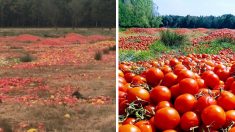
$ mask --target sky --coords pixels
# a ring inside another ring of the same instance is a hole
[[[231,14],[235,15],[235,0],[153,0],[156,1],[159,8],[158,10],[161,16],[162,15],[180,15],[184,16],[188,15],[197,16],[206,16],[210,15],[219,16],[225,14]]]

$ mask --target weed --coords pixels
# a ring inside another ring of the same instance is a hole
[[[135,61],[133,62],[140,61],[145,61],[153,59],[155,55],[154,54],[154,53],[149,50],[144,51],[138,50],[140,51],[130,50],[121,50],[119,54],[119,58],[121,62],[124,61]]]
[[[95,54],[94,58],[96,59],[94,60],[101,60],[102,59],[102,55],[103,55],[101,51],[97,51]]]
[[[20,56],[20,61],[23,62],[32,62],[33,61],[33,57],[29,54],[27,54],[23,55],[21,58]]]
[[[166,45],[166,46],[175,47],[180,47],[180,46],[185,44],[186,42],[187,44],[187,37],[184,35],[178,34],[174,32],[172,32],[168,30],[160,32],[160,41]]]

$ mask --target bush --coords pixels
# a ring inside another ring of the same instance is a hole
[[[109,47],[110,52],[111,51],[116,51],[116,45],[115,45],[111,47]]]
[[[97,51],[95,54],[95,58],[94,56],[95,60],[101,60],[102,59],[102,55],[103,55],[101,51]]]
[[[185,44],[187,40],[187,37],[184,35],[178,34],[174,32],[172,32],[168,30],[164,31],[161,31],[160,34],[160,41],[166,45],[166,46],[177,47],[181,46]]]
[[[32,62],[33,61],[33,57],[29,54],[25,54],[24,56],[20,57],[20,61],[23,62]]]
[[[109,52],[110,50],[106,48],[104,49],[103,50],[104,55],[105,54],[109,54]]]

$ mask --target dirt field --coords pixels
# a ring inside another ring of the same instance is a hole
[[[53,33],[54,30],[47,29],[44,34],[43,30],[29,29],[21,31],[17,28],[17,32],[11,33],[13,29],[5,29],[1,31],[0,43],[0,97],[1,101],[0,106],[0,128],[7,132],[21,132],[29,130],[36,130],[40,132],[66,132],[89,131],[115,131],[115,42],[115,30],[110,30],[93,29],[83,30],[84,35],[72,33],[67,33],[68,29],[61,33],[62,29],[58,32]],[[111,34],[111,36],[105,36],[105,34]],[[9,36],[7,35],[17,35],[18,36]],[[30,34],[38,35],[37,36],[29,35]]]

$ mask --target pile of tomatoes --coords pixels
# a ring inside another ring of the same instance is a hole
[[[119,132],[150,132],[161,131],[168,132],[191,131],[218,131],[235,132],[235,64],[233,59],[223,60],[220,58],[205,54],[200,55],[190,54],[191,55],[169,58],[165,58],[161,60],[145,62],[123,62],[119,64],[119,127]]]

